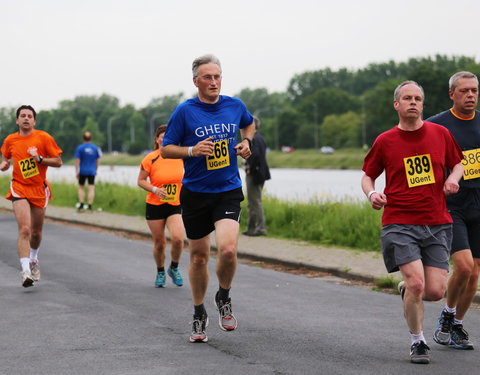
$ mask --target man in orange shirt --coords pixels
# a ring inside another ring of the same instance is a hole
[[[2,158],[0,164],[0,171],[6,171],[13,164],[12,180],[6,198],[12,201],[13,210],[18,224],[18,253],[22,268],[21,274],[23,287],[33,286],[35,281],[40,280],[40,272],[38,260],[38,253],[42,237],[42,233],[45,211],[49,201],[52,197],[50,187],[46,179],[46,172],[48,167],[58,167],[62,165],[61,155],[62,151],[51,136],[46,132],[34,129],[36,122],[36,113],[33,107],[24,104],[16,110],[16,123],[19,131],[6,137],[1,148]]]

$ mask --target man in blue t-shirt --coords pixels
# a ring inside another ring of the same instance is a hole
[[[83,212],[84,211],[85,191],[86,190],[85,181],[88,181],[88,212],[92,212],[92,206],[95,194],[95,188],[94,184],[99,162],[99,158],[101,157],[101,149],[91,142],[92,134],[86,130],[83,135],[83,143],[77,147],[74,154],[76,175],[79,182],[78,197],[79,198],[78,211]]]
[[[215,303],[219,312],[219,327],[225,331],[233,331],[237,326],[237,321],[232,312],[232,305],[229,293],[237,265],[237,239],[239,231],[240,204],[243,200],[242,185],[238,169],[237,156],[247,159],[251,154],[251,143],[255,130],[253,118],[241,100],[231,97],[220,95],[222,76],[220,61],[214,55],[206,55],[195,59],[192,65],[193,81],[198,90],[198,96],[181,103],[172,114],[163,141],[162,156],[166,158],[183,158],[185,171],[180,199],[183,211],[182,216],[190,246],[190,262],[189,275],[194,306],[194,316],[190,342],[207,342],[206,328],[209,320],[203,303],[208,283],[208,263],[210,248],[210,233],[215,230],[218,252],[216,269],[219,283],[219,289],[215,296]],[[237,133],[240,132],[242,141],[237,143]]]

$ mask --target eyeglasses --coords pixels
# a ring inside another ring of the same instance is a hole
[[[207,75],[203,76],[200,76],[199,78],[206,81],[213,81],[211,80],[217,81],[221,80],[222,76],[220,75]]]

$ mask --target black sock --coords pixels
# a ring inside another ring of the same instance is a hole
[[[230,289],[225,289],[220,286],[219,285],[219,289],[217,293],[216,298],[218,300],[224,301],[224,302],[228,300],[229,296],[229,293]]]
[[[88,206],[89,211],[90,210],[92,210],[92,206],[90,203]]]
[[[179,263],[177,262],[173,262],[172,260],[170,267],[171,269],[175,269],[178,268]]]
[[[84,207],[84,203],[80,203],[79,208],[79,209],[83,209]]]
[[[157,267],[157,272],[165,272],[165,268],[163,267]]]
[[[197,317],[201,317],[205,314],[206,316],[206,311],[204,305],[205,304],[200,304],[202,305],[194,305],[194,316]]]

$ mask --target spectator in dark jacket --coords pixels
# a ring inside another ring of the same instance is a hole
[[[260,123],[258,118],[254,117],[256,131],[252,143],[252,155],[246,161],[246,180],[248,204],[248,230],[242,234],[250,236],[262,236],[267,234],[266,230],[264,212],[262,205],[262,192],[265,181],[271,178],[269,168],[266,159],[266,152],[267,146],[263,137],[258,131]]]

